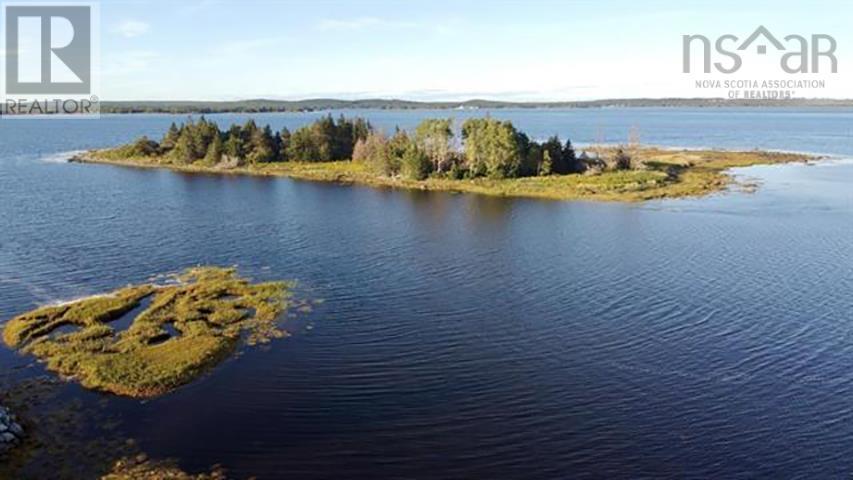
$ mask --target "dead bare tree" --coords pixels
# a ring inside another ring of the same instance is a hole
[[[628,136],[628,147],[633,150],[639,149],[641,141],[640,130],[636,125],[629,127]]]
[[[632,125],[629,129],[628,134],[627,145],[625,148],[628,159],[629,157],[630,168],[640,168],[644,165],[640,159],[640,147],[641,143],[640,134],[640,130],[636,125]]]
[[[592,150],[595,154],[598,159],[603,159],[604,154],[605,134],[604,129],[602,125],[597,125],[596,132],[594,142]]]

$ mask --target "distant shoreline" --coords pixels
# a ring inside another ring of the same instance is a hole
[[[635,108],[766,108],[770,109],[787,108],[853,108],[853,99],[800,99],[778,100],[732,100],[721,98],[646,98],[569,101],[518,102],[476,99],[457,101],[419,101],[395,99],[367,99],[357,100],[321,99],[287,100],[253,99],[234,101],[101,101],[98,112],[107,115],[150,114],[293,113],[322,112],[346,110],[385,110],[394,111],[417,110],[450,110],[467,111],[512,109],[519,110]],[[0,104],[0,116],[5,115],[5,106]],[[56,114],[51,111],[44,111],[40,115]]]
[[[417,101],[394,99],[341,100],[336,99],[275,100],[261,99],[234,101],[105,101],[101,103],[100,112],[107,114],[163,113],[172,114],[253,113],[307,112],[337,110],[371,109],[386,110],[464,110],[499,109],[637,108],[724,108],[728,107],[779,108],[853,108],[853,99],[744,100],[735,101],[721,98],[667,98],[659,99],[638,98],[634,99],[610,99],[583,101],[528,102],[511,102],[477,99],[462,101]]]

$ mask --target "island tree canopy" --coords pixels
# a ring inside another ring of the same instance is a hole
[[[191,119],[181,125],[172,123],[159,143],[144,137],[115,151],[125,157],[160,157],[163,161],[181,165],[200,163],[233,167],[286,161],[303,162],[352,161],[365,163],[375,174],[421,180],[433,175],[455,178],[472,178],[481,177],[502,178],[577,173],[584,171],[584,162],[578,159],[570,141],[563,142],[555,135],[540,143],[532,140],[510,122],[489,118],[474,118],[464,121],[459,128],[460,144],[455,143],[457,136],[452,119],[425,119],[411,133],[398,129],[390,138],[362,118],[349,119],[327,115],[292,132],[286,128],[275,131],[268,125],[260,127],[251,119],[240,125],[234,125],[224,131],[203,116],[197,122]],[[613,168],[630,168],[630,158],[623,151]]]

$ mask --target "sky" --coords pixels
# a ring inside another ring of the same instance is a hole
[[[232,0],[102,0],[100,4],[101,98],[107,100],[228,100],[252,98],[293,99],[328,97],[350,99],[383,97],[419,100],[455,100],[482,98],[516,101],[581,100],[609,98],[725,96],[738,89],[697,87],[696,80],[818,79],[825,82],[823,88],[794,90],[798,97],[853,98],[853,28],[853,1],[756,2],[529,0],[452,1],[436,0]],[[761,24],[778,36],[829,34],[837,41],[838,72],[791,76],[778,69],[778,55],[760,57],[750,53],[737,74],[682,73],[682,35],[702,34],[712,39],[727,33],[744,39]]]

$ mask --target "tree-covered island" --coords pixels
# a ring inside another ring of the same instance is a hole
[[[158,142],[144,136],[129,144],[110,149],[94,150],[75,156],[72,161],[119,164],[143,167],[162,167],[186,171],[288,176],[301,179],[404,188],[466,192],[495,195],[556,199],[578,199],[632,201],[701,195],[722,190],[733,181],[724,171],[732,167],[805,161],[813,158],[802,154],[757,151],[675,150],[640,146],[636,134],[623,146],[592,146],[578,154],[570,140],[562,141],[557,135],[539,143],[516,128],[511,122],[488,118],[469,118],[457,128],[451,119],[425,119],[412,131],[397,129],[392,133],[381,132],[364,119],[333,118],[330,114],[292,132],[285,128],[275,132],[270,125],[260,127],[252,119],[241,125],[233,125],[225,131],[203,117],[177,126],[174,122]]]

